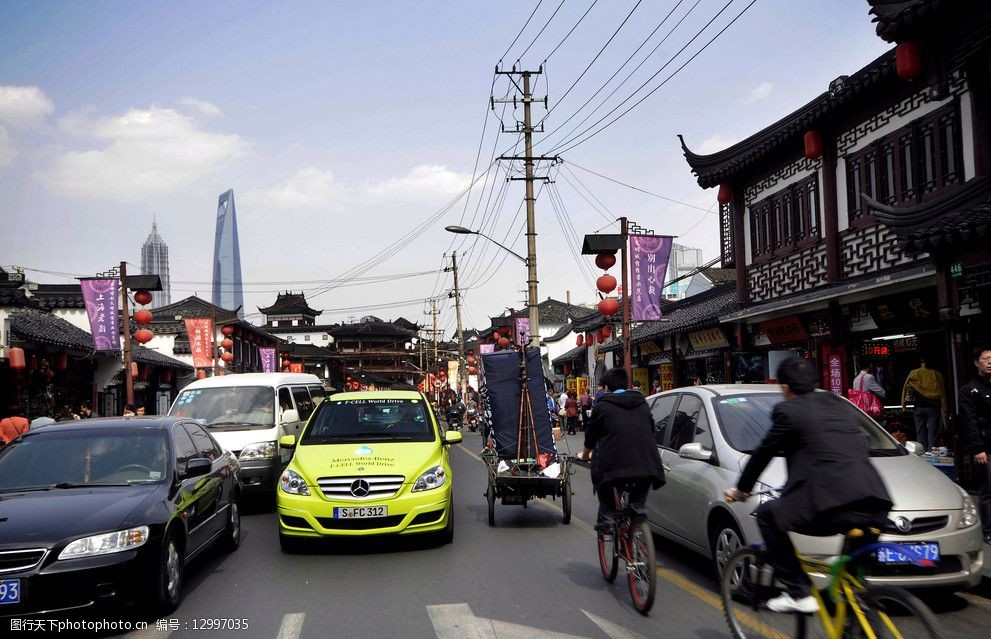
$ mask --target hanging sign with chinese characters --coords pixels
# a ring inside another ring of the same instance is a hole
[[[938,325],[938,308],[935,287],[927,289],[922,289],[903,294],[880,298],[869,303],[871,315],[878,328],[885,329],[903,329]]]
[[[190,348],[193,359],[193,368],[209,368],[213,366],[212,348],[213,334],[213,321],[209,318],[199,318],[197,319],[185,319],[185,325],[187,330]]]
[[[780,344],[800,341],[808,339],[808,335],[800,320],[795,316],[788,316],[762,322],[760,324],[760,329],[767,338],[771,344]]]
[[[259,352],[262,368],[262,372],[276,372],[276,355],[275,348],[259,348]]]
[[[630,235],[630,259],[632,321],[648,321],[661,319],[660,298],[665,282],[672,242],[672,238],[668,236],[640,235]]]
[[[120,337],[118,303],[119,282],[118,278],[86,278],[81,280],[81,287],[93,338],[95,350],[120,350]]]
[[[522,317],[520,318],[516,318],[515,323],[515,343],[518,345],[524,344],[530,337],[530,322],[528,317]]]
[[[695,351],[702,351],[723,348],[728,348],[729,344],[724,331],[718,327],[713,327],[708,329],[692,332],[688,334],[689,341]]]

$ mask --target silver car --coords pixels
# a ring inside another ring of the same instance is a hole
[[[729,504],[723,498],[724,489],[735,486],[749,455],[771,427],[771,411],[783,398],[777,385],[713,385],[680,388],[648,397],[667,482],[661,489],[651,492],[646,505],[649,522],[655,532],[711,558],[718,575],[730,554],[739,547],[761,540],[752,512],[764,497],[754,497],[746,502]],[[937,469],[919,457],[921,446],[912,441],[902,446],[866,414],[858,411],[873,461],[895,502],[881,540],[914,546],[938,560],[934,569],[913,565],[903,556],[885,556],[886,563],[875,562],[869,580],[909,587],[967,588],[980,582],[983,563],[982,538],[976,506],[968,494]],[[793,535],[798,553],[822,557],[837,556],[843,538]],[[754,492],[782,487],[788,475],[783,457],[773,459],[760,478]]]

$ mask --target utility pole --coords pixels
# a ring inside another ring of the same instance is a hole
[[[130,331],[130,318],[127,282],[126,265],[126,261],[121,261],[120,266],[121,298],[122,319],[123,327],[123,356],[126,404],[134,404],[134,393],[132,371],[132,343]]]
[[[455,300],[458,341],[458,371],[459,385],[461,389],[459,396],[467,390],[467,371],[465,365],[465,347],[461,317],[460,302],[460,295],[456,255],[456,250],[452,255],[452,265],[449,269],[445,268],[445,271],[452,270],[453,274],[454,287],[453,296]]]
[[[628,277],[628,252],[629,238],[628,217],[622,216],[620,221],[622,241],[621,254],[621,275],[622,293],[621,297],[622,309],[622,338],[624,365],[628,381],[628,387],[632,388],[631,342],[631,332],[632,334],[630,307],[630,293]]]
[[[437,316],[438,312],[436,306],[437,299],[431,299],[431,304],[432,308],[431,312],[433,325],[432,333],[433,339],[433,351],[434,365],[436,365],[438,358],[437,322]]]
[[[548,177],[534,177],[534,161],[561,161],[558,157],[533,156],[532,134],[535,130],[532,124],[531,109],[531,102],[543,102],[547,107],[547,97],[535,100],[531,92],[531,76],[542,74],[542,66],[536,71],[517,71],[515,66],[509,71],[501,71],[496,66],[496,74],[508,76],[513,85],[522,93],[522,101],[524,112],[524,121],[521,129],[518,122],[516,128],[508,130],[503,124],[503,132],[524,133],[525,156],[501,156],[499,160],[524,161],[525,178],[509,177],[508,180],[524,180],[526,184],[525,198],[527,211],[527,245],[529,336],[533,346],[539,349],[540,345],[537,284],[535,210],[534,180],[550,181]],[[512,99],[497,99],[493,96],[491,100],[493,111],[496,103],[511,103],[515,106],[520,102],[515,94]],[[516,81],[515,76],[522,77],[522,88]],[[543,132],[542,125],[538,132]]]

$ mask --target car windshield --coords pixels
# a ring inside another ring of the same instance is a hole
[[[433,441],[436,436],[423,401],[416,399],[396,399],[374,398],[370,399],[347,399],[321,402],[301,440],[301,445],[368,441],[377,440]]]
[[[191,418],[208,427],[220,427],[230,425],[242,425],[264,427],[271,427],[275,424],[274,415],[275,396],[273,388],[258,386],[228,386],[212,388],[188,389],[180,393],[170,412],[171,415]]]
[[[164,482],[168,472],[168,448],[164,432],[148,430],[137,432],[60,430],[56,428],[48,428],[33,436],[28,436],[0,451],[0,493],[34,489],[65,489],[103,485],[124,485]]]
[[[749,393],[717,397],[713,399],[721,428],[727,443],[733,448],[744,453],[751,453],[760,443],[773,424],[771,416],[774,406],[785,399],[780,393]],[[872,456],[889,456],[905,454],[904,449],[875,422],[862,412],[851,406],[858,419],[863,431]]]

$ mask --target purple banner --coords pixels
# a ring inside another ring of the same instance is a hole
[[[661,292],[664,287],[672,243],[672,238],[667,236],[630,235],[630,269],[631,281],[630,292],[633,321],[661,320],[660,300]]]
[[[515,323],[515,336],[516,334],[515,343],[518,344],[526,344],[530,337],[530,322],[528,317],[526,318],[516,318]]]
[[[275,348],[259,348],[259,352],[262,366],[262,372],[276,372],[276,353]]]
[[[121,350],[118,307],[119,279],[115,278],[102,279],[98,278],[81,279],[81,287],[93,338],[95,350]]]
[[[480,354],[492,353],[495,352],[495,344],[479,344],[479,350]]]

